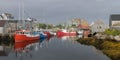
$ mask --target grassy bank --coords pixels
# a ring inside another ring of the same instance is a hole
[[[120,42],[117,42],[106,39],[104,40],[95,40],[97,39],[90,37],[92,38],[83,38],[85,39],[81,38],[77,40],[77,41],[82,44],[86,45],[90,45],[94,46],[98,49],[100,50],[109,57],[113,60],[120,60]]]

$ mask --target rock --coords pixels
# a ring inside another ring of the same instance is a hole
[[[117,41],[120,41],[120,36],[116,35],[118,36],[116,36],[113,38]]]
[[[114,39],[114,36],[113,35],[109,35],[110,40],[111,39]]]

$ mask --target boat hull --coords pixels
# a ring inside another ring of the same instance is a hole
[[[74,36],[78,34],[75,32],[66,32],[58,31],[57,34],[59,36]]]
[[[15,37],[15,42],[23,42],[28,41],[39,40],[39,36],[29,36],[29,37],[25,35],[20,34],[22,35],[17,34],[13,37]]]
[[[43,32],[43,33],[47,35],[47,37],[53,36],[48,32],[47,31]]]
[[[43,33],[39,32],[35,32],[33,33],[34,35],[39,34],[40,35],[40,39],[43,39],[47,37],[47,35]]]
[[[46,35],[40,34],[40,39],[43,39],[47,37]]]

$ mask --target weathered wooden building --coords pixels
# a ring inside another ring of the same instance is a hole
[[[92,33],[97,32],[103,32],[107,29],[110,28],[101,20],[96,20],[96,21],[92,23],[90,27],[91,27],[91,29]]]
[[[24,29],[33,29],[34,25],[33,27],[33,24],[36,19],[34,18],[22,19],[18,20],[14,20],[14,18],[12,14],[10,13],[4,13],[0,15],[0,34],[6,34],[13,33],[17,30]]]
[[[31,27],[31,22],[27,20],[0,20],[0,34],[6,34],[13,33],[17,30],[24,29],[30,29]],[[23,22],[24,22],[24,23],[23,24]]]
[[[85,21],[84,19],[80,21],[80,23],[77,28],[78,28],[78,34],[82,35],[81,34],[83,35],[83,38],[87,38],[88,36],[91,32],[90,33],[90,28],[88,23],[86,19]]]

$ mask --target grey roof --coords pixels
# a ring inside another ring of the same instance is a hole
[[[120,20],[120,14],[113,14],[111,15],[110,16],[110,20]]]
[[[96,24],[98,25],[99,23],[101,25],[102,24],[106,24],[101,20],[97,20],[93,23]]]

